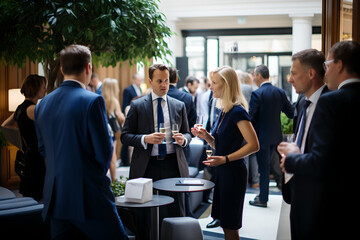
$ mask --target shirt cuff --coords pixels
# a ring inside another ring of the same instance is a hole
[[[141,143],[145,150],[147,149],[147,143],[145,143],[145,139],[144,141],[146,135],[142,135],[141,139]]]
[[[184,144],[182,146],[184,149],[187,145],[187,140],[188,139],[184,138]]]

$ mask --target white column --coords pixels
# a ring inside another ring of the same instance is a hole
[[[292,54],[294,54],[302,50],[311,48],[312,32],[312,21],[314,14],[310,13],[311,14],[295,14],[289,15],[292,19]],[[294,88],[292,88],[292,101],[294,102],[298,99],[298,94],[296,93]]]

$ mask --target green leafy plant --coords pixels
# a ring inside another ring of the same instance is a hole
[[[0,60],[5,64],[17,65],[21,66],[25,63],[27,58],[31,61],[44,63],[44,71],[48,81],[48,91],[52,90],[63,81],[59,69],[58,53],[66,46],[72,44],[80,44],[88,46],[92,52],[93,63],[105,66],[114,66],[119,62],[129,60],[131,64],[143,61],[148,64],[148,59],[153,57],[162,58],[172,53],[164,39],[174,34],[165,24],[165,15],[159,11],[158,4],[159,0],[94,0],[82,1],[44,0],[40,1],[30,0],[0,0]]]
[[[293,119],[289,119],[285,114],[281,112],[281,117],[280,115],[281,123],[281,127],[283,134],[292,134],[293,132]]]
[[[129,178],[125,178],[122,176],[120,176],[120,178],[115,180],[115,181],[111,183],[111,188],[113,192],[115,197],[117,197],[121,196],[125,194],[125,190],[126,182],[128,179]]]

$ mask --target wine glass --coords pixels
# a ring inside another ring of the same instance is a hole
[[[178,124],[172,124],[172,134],[174,135],[179,133],[179,128]],[[176,143],[175,139],[173,143],[176,144]]]
[[[293,134],[284,134],[283,136],[283,140],[284,142],[293,143],[295,140],[295,135]]]
[[[203,129],[203,118],[200,114],[200,116],[197,116],[196,122],[194,127],[198,132],[202,127]],[[196,135],[195,138],[199,139],[201,138],[198,138],[198,135]]]
[[[206,149],[206,154],[208,158],[212,156],[213,152],[212,148],[210,147]]]
[[[164,133],[165,134],[166,130],[165,132],[166,128],[165,130],[165,124],[164,123],[160,123],[159,125],[159,129],[160,133]],[[166,144],[166,137],[163,142],[162,143],[162,144]]]

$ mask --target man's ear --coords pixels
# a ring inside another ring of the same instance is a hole
[[[63,70],[61,65],[60,67],[60,70],[63,76],[64,76]]]
[[[88,63],[86,67],[86,74],[90,74],[91,69],[92,71],[92,67],[91,63]]]
[[[316,76],[316,70],[313,68],[309,68],[308,73],[309,78],[312,79]]]

